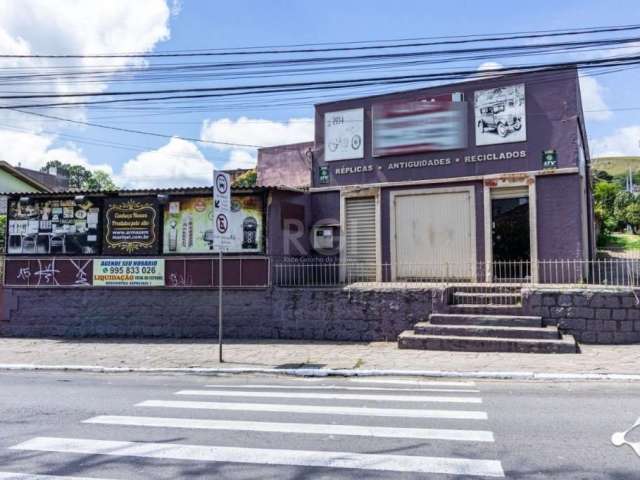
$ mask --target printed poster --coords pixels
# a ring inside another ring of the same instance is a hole
[[[164,226],[163,253],[168,254],[217,253],[214,243],[213,216],[213,201],[212,196],[200,196],[198,197],[187,197],[169,202],[164,209]],[[257,195],[232,195],[228,222],[229,240],[226,253],[257,253],[263,251],[263,206],[262,197]]]
[[[325,161],[330,161],[363,158],[364,152],[363,148],[364,128],[364,113],[363,108],[324,113],[324,133],[325,137],[324,148],[324,153]]]
[[[127,254],[132,255],[150,255],[158,253],[158,241],[159,219],[158,204],[155,198],[145,197],[132,199],[106,199],[104,210],[104,234],[103,253],[109,255]]]
[[[474,93],[476,141],[476,146],[499,144],[526,141],[526,117],[525,84],[519,84],[510,86],[486,90],[479,90]]]
[[[93,286],[126,287],[145,287],[164,286],[164,259],[121,258],[119,259],[93,259]]]

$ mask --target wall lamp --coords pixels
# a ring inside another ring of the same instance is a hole
[[[76,195],[74,198],[75,201],[77,202],[81,202],[85,200],[85,196],[83,195]]]
[[[20,203],[29,203],[30,199],[30,197],[26,196],[22,197],[20,197],[19,200]]]
[[[159,203],[161,204],[165,204],[169,202],[169,195],[165,194],[158,194],[157,197]]]

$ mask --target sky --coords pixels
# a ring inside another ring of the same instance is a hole
[[[262,46],[311,44],[577,28],[640,23],[640,8],[637,1],[559,1],[515,2],[491,9],[486,2],[451,0],[444,2],[412,0],[351,0],[314,2],[303,0],[181,0],[112,0],[105,2],[86,0],[0,0],[0,52],[7,54],[97,54],[117,52],[161,52]],[[312,98],[307,94],[305,101],[284,101],[282,96],[269,102],[194,100],[195,109],[161,108],[147,110],[98,106],[50,109],[38,111],[80,121],[160,133],[169,138],[153,137],[52,120],[4,110],[0,112],[0,160],[35,169],[54,159],[108,172],[122,188],[137,188],[208,185],[213,168],[246,168],[255,165],[256,149],[193,142],[178,137],[265,146],[313,140],[313,102],[327,100],[319,94]],[[605,75],[581,77],[581,86],[591,155],[640,155],[640,107],[639,70],[635,68]],[[104,92],[135,89],[243,84],[294,81],[286,77],[217,80],[208,77],[189,82],[178,79],[169,83],[140,82],[126,72],[132,68],[145,69],[162,64],[166,59],[83,59],[70,61],[57,59],[0,59],[0,74],[16,68],[37,72],[65,66],[109,66],[114,74],[92,84],[56,79],[40,84],[4,83],[0,80],[1,94],[37,93]],[[492,58],[463,66],[485,69],[493,64]],[[335,73],[327,69],[312,78],[335,78]],[[365,93],[391,91],[397,87],[361,90]],[[640,41],[624,51],[640,54]],[[544,58],[549,61],[572,60],[569,55]],[[354,97],[354,92],[338,92],[332,98]],[[508,66],[510,59],[495,59],[496,64]],[[455,69],[463,65],[450,64],[443,68]]]

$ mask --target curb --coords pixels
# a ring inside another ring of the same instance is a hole
[[[437,378],[465,378],[495,380],[523,380],[556,381],[640,381],[640,374],[592,373],[544,373],[508,371],[503,372],[477,371],[403,370],[378,370],[305,368],[291,369],[263,368],[180,368],[114,367],[72,365],[0,364],[0,371],[33,371],[104,373],[135,373],[213,375],[256,374],[278,375],[304,377],[360,377],[393,376]]]

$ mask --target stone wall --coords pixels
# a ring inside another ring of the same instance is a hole
[[[546,324],[555,325],[574,336],[579,342],[609,344],[634,343],[640,342],[640,300],[630,288],[602,288],[594,287],[586,289],[540,288],[523,289],[523,305],[525,314],[541,316]]]
[[[58,288],[54,289],[4,289],[0,335],[23,336],[54,336],[79,337],[83,336],[216,337],[218,332],[217,315],[217,291],[208,289],[160,290]],[[273,289],[227,290],[224,294],[224,335],[229,338],[304,339],[354,341],[395,340],[400,332],[427,318],[432,309],[432,296],[430,290],[421,288],[403,289],[293,289],[273,288]]]
[[[444,289],[383,285],[375,287],[359,288],[305,289],[285,288],[226,290],[224,294],[224,334],[228,338],[267,339],[305,339],[339,341],[394,341],[403,330],[411,329],[416,322],[427,320],[430,313],[446,311]],[[218,332],[217,315],[217,291],[209,289],[151,289],[16,288],[2,290],[2,314],[0,318],[0,335],[31,336],[191,337],[216,337]],[[524,288],[523,293],[523,314],[541,316],[546,324],[557,325],[584,343],[640,343],[640,307],[633,290],[605,288],[576,289]]]

